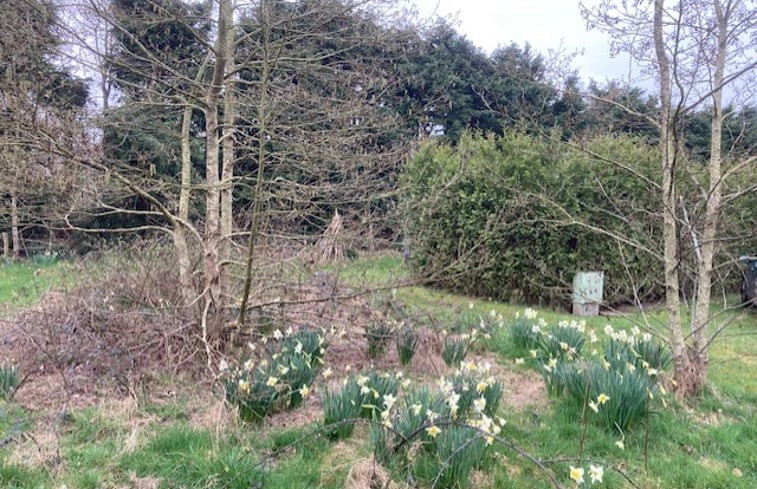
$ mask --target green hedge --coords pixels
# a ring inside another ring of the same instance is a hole
[[[640,141],[627,137],[599,137],[587,143],[585,148],[618,164],[612,164],[561,144],[548,143],[523,134],[508,134],[500,138],[477,136],[466,133],[455,148],[433,141],[423,145],[407,167],[402,179],[402,189],[406,236],[411,248],[413,265],[435,285],[463,293],[512,301],[556,305],[569,303],[572,277],[578,270],[603,270],[605,274],[605,299],[612,304],[632,300],[635,285],[645,300],[658,299],[663,293],[660,277],[660,223],[656,213],[658,197],[645,179],[652,179],[660,160],[657,151]],[[625,244],[591,228],[605,230],[630,242]]]

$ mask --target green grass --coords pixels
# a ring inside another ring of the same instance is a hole
[[[40,258],[28,260],[0,262],[0,305],[23,306],[34,303],[46,291],[51,287],[62,283],[64,278],[62,271],[62,262],[53,259]]]

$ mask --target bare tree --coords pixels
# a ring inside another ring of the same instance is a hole
[[[629,52],[641,66],[656,76],[659,83],[660,112],[654,121],[660,135],[661,158],[660,175],[660,207],[662,218],[665,292],[669,338],[674,358],[677,389],[683,395],[696,393],[706,380],[708,346],[725,325],[714,325],[710,309],[714,262],[718,244],[724,237],[719,233],[723,184],[743,172],[754,172],[756,161],[753,153],[740,159],[725,157],[722,152],[723,95],[728,86],[742,84],[747,91],[755,69],[755,11],[739,0],[699,2],[655,0],[653,6],[643,2],[604,2],[595,9],[581,9],[590,26],[609,33],[614,50]],[[712,102],[712,130],[706,183],[698,180],[690,169],[683,147],[682,121],[684,116],[708,101]],[[692,273],[695,284],[690,335],[684,331],[681,314],[681,274],[687,272],[687,249],[692,249],[697,261]],[[699,189],[700,199],[689,212],[678,190],[683,175],[688,175]],[[682,245],[683,229],[690,229],[691,248]],[[697,209],[704,209],[700,220]]]

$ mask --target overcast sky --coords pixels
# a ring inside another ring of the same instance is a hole
[[[591,78],[598,81],[621,78],[627,81],[629,74],[628,55],[622,55],[615,59],[611,58],[608,42],[604,34],[595,31],[587,32],[586,25],[580,14],[578,0],[412,0],[417,6],[422,17],[435,13],[444,17],[453,16],[459,21],[458,30],[486,52],[490,52],[499,45],[506,45],[512,42],[522,45],[526,42],[545,55],[549,49],[557,49],[562,44],[568,51],[583,50],[583,54],[575,58],[574,65],[585,83]],[[649,86],[636,79],[640,74],[632,71],[632,79],[636,85]],[[585,5],[596,5],[599,0],[583,0]]]

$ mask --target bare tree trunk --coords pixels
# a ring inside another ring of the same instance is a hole
[[[701,257],[698,267],[695,310],[692,319],[693,348],[699,374],[699,388],[706,379],[707,357],[707,338],[706,329],[708,325],[711,296],[713,261],[715,252],[716,236],[721,205],[722,188],[721,184],[722,174],[722,126],[723,122],[722,105],[722,87],[724,76],[728,30],[728,20],[732,1],[727,1],[724,9],[719,0],[714,0],[714,6],[717,19],[718,35],[712,97],[713,101],[709,169],[709,191],[706,203],[702,235]]]
[[[225,34],[226,64],[223,95],[224,104],[222,139],[221,200],[221,233],[222,239],[220,257],[222,269],[226,270],[230,264],[232,246],[231,237],[233,230],[233,188],[234,166],[234,137],[235,113],[234,86],[232,79],[235,68],[234,61],[234,31],[232,26],[228,26]],[[226,298],[231,296],[229,273],[222,273],[221,292]],[[233,10],[233,1],[231,6]]]
[[[204,254],[204,265],[206,301],[205,310],[212,314],[211,320],[207,322],[207,335],[210,340],[218,340],[221,336],[222,321],[220,314],[227,298],[223,297],[221,287],[223,280],[220,259],[222,237],[221,232],[221,217],[219,167],[219,144],[218,101],[222,90],[225,71],[227,49],[225,45],[227,37],[226,32],[232,25],[232,0],[221,0],[219,5],[218,32],[214,45],[215,63],[213,78],[206,97],[206,212]]]
[[[18,204],[16,195],[11,195],[11,227],[12,247],[11,258],[19,258],[21,249],[21,240],[19,226]]]
[[[173,237],[179,272],[179,283],[185,307],[195,301],[196,293],[193,281],[189,249],[186,238],[185,226],[189,218],[189,208],[191,193],[191,165],[190,130],[192,107],[188,104],[183,112],[181,135],[181,183],[178,214],[179,219],[173,221]]]
[[[661,120],[660,126],[662,149],[662,194],[665,292],[671,346],[675,368],[675,379],[681,390],[685,385],[684,379],[689,378],[690,363],[682,329],[680,307],[681,307],[678,268],[679,254],[677,236],[676,203],[675,188],[676,147],[673,137],[673,123],[671,97],[671,81],[670,62],[666,53],[663,35],[663,0],[655,0],[654,9],[654,44],[660,80]]]
[[[4,258],[6,259],[10,258],[10,238],[8,233],[6,232],[2,232],[3,259]]]
[[[260,219],[260,202],[262,198],[262,189],[266,157],[265,144],[268,129],[267,124],[267,102],[268,81],[272,68],[271,64],[270,27],[269,2],[261,2],[259,7],[260,11],[259,16],[263,23],[263,46],[260,89],[257,107],[258,138],[257,173],[257,179],[255,188],[251,227],[248,242],[247,257],[245,271],[245,277],[237,324],[238,329],[244,324],[252,283],[252,272],[254,260],[255,247]]]

